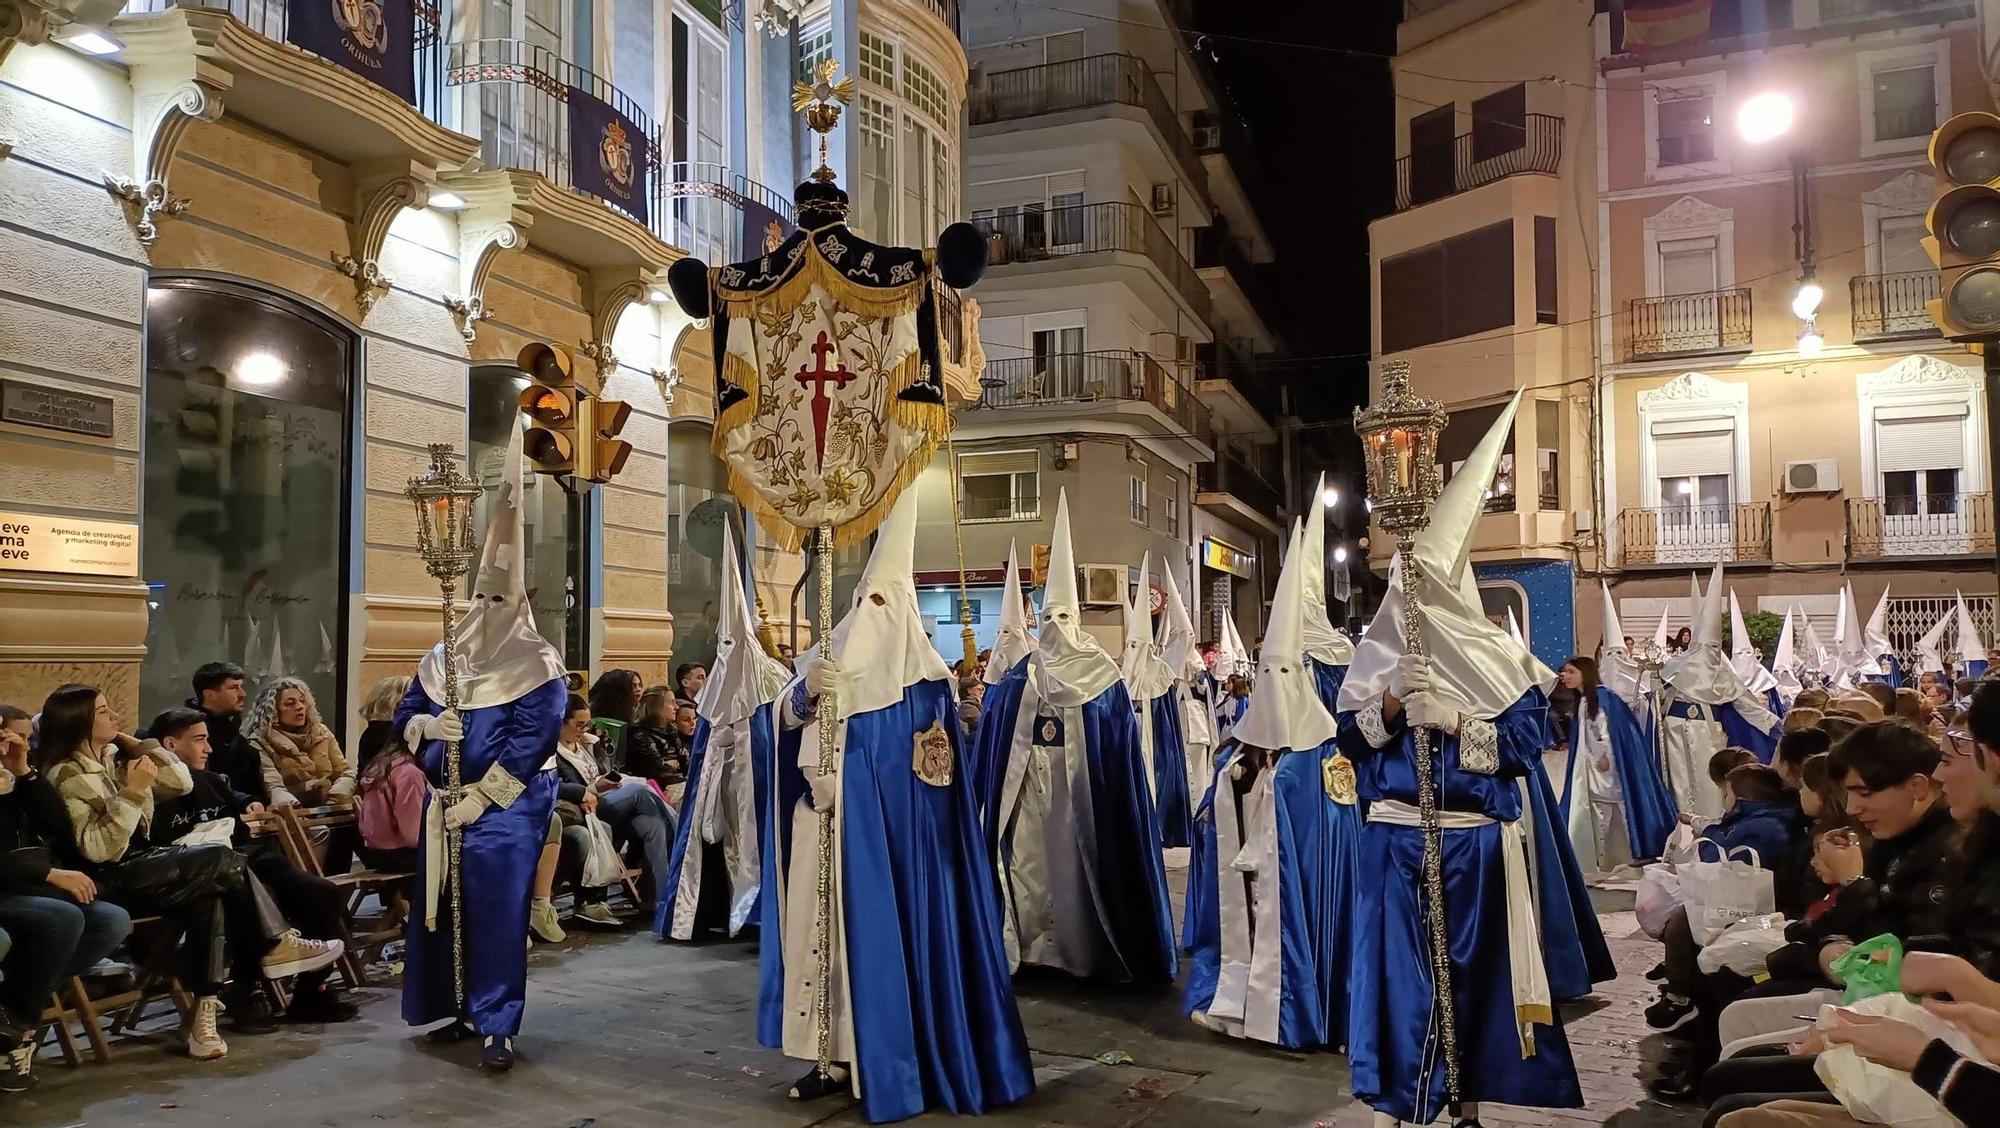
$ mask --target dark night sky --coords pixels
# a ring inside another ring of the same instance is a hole
[[[1322,424],[1347,417],[1366,395],[1366,356],[1370,346],[1367,222],[1390,209],[1394,155],[1392,90],[1386,57],[1393,54],[1401,0],[1200,0],[1195,18],[1202,50],[1213,51],[1227,102],[1255,139],[1254,169],[1263,197],[1257,201],[1277,257],[1266,271],[1266,316],[1290,357],[1275,366],[1292,397],[1293,410],[1305,423],[1303,464],[1311,466],[1313,452],[1345,462],[1355,453],[1347,430]]]

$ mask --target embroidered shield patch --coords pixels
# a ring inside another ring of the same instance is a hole
[[[1337,753],[1322,762],[1323,785],[1325,793],[1330,800],[1341,805],[1352,806],[1357,802],[1357,781],[1352,763],[1343,754]]]
[[[915,735],[913,751],[913,773],[924,783],[938,787],[950,786],[953,778],[953,761],[951,741],[941,722],[935,721],[931,726]]]
[[[1064,724],[1062,718],[1056,715],[1043,714],[1037,716],[1034,722],[1032,741],[1037,746],[1058,747],[1064,745]]]

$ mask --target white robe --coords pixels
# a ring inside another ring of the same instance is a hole
[[[790,1058],[818,1061],[818,1000],[813,981],[818,972],[817,925],[821,816],[803,796],[791,811],[773,813],[792,820],[792,849],[789,867],[781,876],[780,924],[785,962],[783,1052]],[[859,1098],[862,1083],[854,1034],[852,1004],[846,970],[842,876],[842,817],[837,803],[834,814],[832,909],[829,930],[831,952],[828,1006],[832,1018],[830,1060],[849,1064],[851,1091]],[[819,775],[819,720],[796,717],[788,696],[780,699],[780,722],[785,729],[804,728],[799,745],[799,765],[809,779]],[[846,723],[837,720],[836,747],[844,743]]]

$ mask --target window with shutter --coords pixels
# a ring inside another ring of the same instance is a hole
[[[969,521],[1023,520],[1037,518],[1039,513],[1039,492],[1038,451],[1032,449],[1020,451],[1000,451],[962,454],[959,459],[962,518]]]

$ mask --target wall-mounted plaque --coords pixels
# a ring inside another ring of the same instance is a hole
[[[110,396],[80,393],[36,385],[17,379],[0,379],[0,421],[15,424],[107,438],[114,435],[114,401]]]

